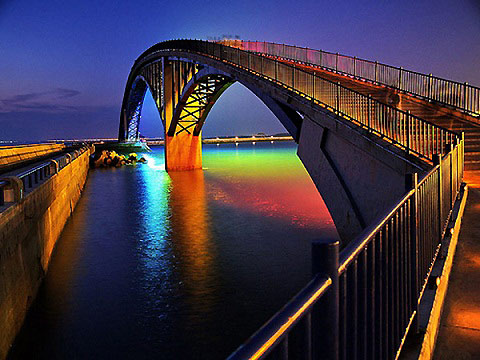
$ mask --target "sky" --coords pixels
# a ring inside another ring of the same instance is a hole
[[[125,84],[133,61],[146,49],[157,42],[178,38],[206,39],[227,34],[238,35],[241,39],[277,42],[336,52],[377,61],[480,86],[480,0],[440,0],[366,1],[360,0],[336,1],[309,0],[298,2],[278,0],[205,1],[140,1],[0,0],[0,140],[32,141],[59,138],[117,137],[120,110]],[[240,84],[235,84],[223,94],[208,116],[203,132],[204,136],[253,134],[257,132],[274,133],[285,131],[266,107],[252,94]],[[147,136],[161,136],[162,127],[152,100],[147,95],[140,130]]]

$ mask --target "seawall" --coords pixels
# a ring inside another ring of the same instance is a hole
[[[38,186],[29,192],[18,202],[11,205],[0,213],[0,359],[6,358],[10,346],[21,327],[27,312],[36,295],[38,289],[47,270],[52,252],[66,222],[73,211],[81,195],[88,174],[90,150],[87,150]]]
[[[21,163],[25,163],[31,161],[35,161],[46,156],[61,152],[66,148],[64,144],[31,144],[27,145],[7,146],[0,146],[0,169],[7,169],[8,167],[12,167]]]

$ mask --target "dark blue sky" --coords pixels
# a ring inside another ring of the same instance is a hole
[[[134,59],[144,50],[156,42],[174,38],[204,38],[226,34],[238,35],[243,39],[286,43],[353,55],[473,84],[480,85],[480,0],[386,1],[260,1],[244,0],[235,2],[221,1],[74,1],[44,1],[0,0],[0,139],[31,140],[35,139],[116,136],[121,102],[126,79]],[[212,111],[204,128],[205,136],[283,131],[266,108],[240,85],[234,85],[222,97]],[[146,135],[158,135],[161,131],[151,102],[146,102],[143,128]]]

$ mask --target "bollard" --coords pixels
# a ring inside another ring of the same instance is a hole
[[[23,199],[24,193],[24,189],[22,180],[15,176],[10,176],[12,177],[7,177],[0,180],[6,181],[10,184],[3,188],[4,198],[4,202],[14,202],[19,203]]]
[[[318,274],[327,275],[332,280],[332,284],[330,288],[322,298],[312,312],[312,351],[313,359],[319,359],[338,360],[339,354],[339,279],[338,275],[339,259],[339,242],[337,239],[325,238],[312,243],[312,272],[314,276]]]
[[[53,171],[53,175],[54,174],[58,173],[59,167],[59,165],[57,161],[55,160],[50,160],[50,165],[51,169],[55,170]]]

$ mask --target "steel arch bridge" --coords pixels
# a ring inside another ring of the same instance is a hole
[[[169,41],[157,44],[146,51],[137,59],[129,76],[123,101],[119,133],[119,141],[137,142],[139,136],[138,132],[144,96],[148,87],[151,91],[164,126],[166,146],[166,171],[201,169],[201,131],[210,110],[222,93],[236,81],[240,82],[260,98],[278,118],[293,137],[298,140],[302,117],[292,106],[277,98],[272,92],[276,87],[268,82],[260,84],[257,75],[202,53],[194,52],[195,46],[209,46],[208,42],[180,40],[182,41]]]
[[[128,77],[122,105],[118,141],[138,141],[142,106],[147,87],[151,91],[163,123],[165,138],[165,162],[167,171],[202,169],[201,132],[207,116],[214,103],[231,84],[238,81],[254,93],[272,111],[298,144],[298,155],[321,194],[335,223],[340,237],[346,241],[353,239],[405,192],[405,174],[415,172],[424,173],[433,163],[433,155],[446,153],[446,149],[457,141],[456,134],[402,110],[398,107],[368,96],[345,85],[320,76],[317,70],[321,69],[309,55],[306,48],[304,58],[298,59],[300,52],[291,53],[283,46],[281,53],[264,45],[263,49],[254,48],[247,42],[238,41],[219,43],[196,40],[170,40],[153,45],[137,58]],[[335,73],[345,75],[339,67],[337,58]],[[387,88],[385,92],[387,99],[393,92]],[[321,61],[333,62],[323,54]]]
[[[119,141],[136,141],[144,95],[148,86],[153,95],[164,126],[166,171],[201,169],[201,129],[211,108],[220,95],[234,82],[239,81],[264,102],[298,143],[297,153],[324,200],[339,234],[342,252],[337,241],[324,244],[312,252],[316,274],[303,290],[228,359],[263,359],[274,350],[287,359],[289,351],[288,333],[304,319],[305,346],[292,350],[315,359],[321,354],[328,354],[329,358],[376,358],[395,359],[401,350],[407,333],[419,329],[419,306],[438,254],[452,216],[454,203],[463,196],[464,151],[467,170],[480,166],[480,155],[476,142],[480,136],[480,88],[378,63],[337,54],[279,44],[238,41],[211,42],[192,40],[173,40],[154,45],[137,59],[128,78],[122,105],[119,133]],[[326,301],[320,310],[325,312],[325,318],[314,325],[312,311],[320,297]],[[319,327],[329,330],[327,336],[320,336]],[[391,286],[394,279],[402,279],[397,286]]]

